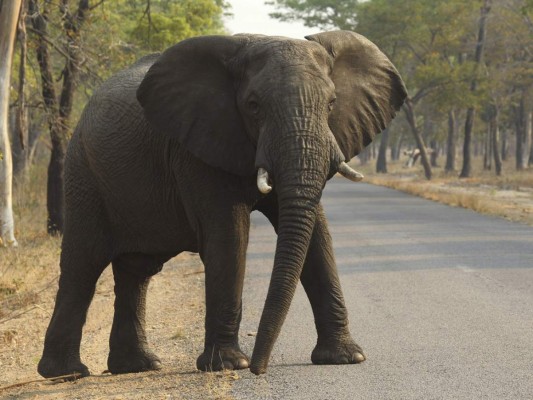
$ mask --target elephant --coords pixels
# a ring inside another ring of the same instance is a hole
[[[65,160],[65,220],[60,260],[60,274],[54,310],[46,334],[38,371],[44,378],[68,374],[91,375],[79,356],[82,331],[98,278],[107,266],[112,265],[115,299],[107,368],[113,374],[161,369],[161,361],[148,345],[145,327],[145,305],[149,281],[169,259],[184,251],[199,253],[205,268],[206,308],[204,350],[195,363],[199,370],[248,369],[256,375],[266,373],[270,355],[300,280],[312,307],[318,341],[310,357],[313,364],[357,364],[367,357],[352,338],[324,211],[320,201],[326,182],[337,173],[358,182],[363,176],[346,164],[391,122],[407,96],[405,85],[391,61],[369,39],[350,31],[331,31],[310,35],[302,39],[250,34],[199,36],[182,41],[159,54],[148,55],[105,81],[89,100],[70,140]],[[265,215],[278,235],[271,278],[251,359],[239,347],[243,283],[251,213],[256,209]]]

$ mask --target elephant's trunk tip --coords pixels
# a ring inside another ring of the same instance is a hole
[[[250,371],[255,375],[261,375],[266,373],[267,369],[267,363],[262,362],[258,363],[254,363],[253,359],[252,362],[250,366]]]
[[[257,180],[257,186],[260,192],[264,194],[268,194],[272,191],[272,187],[268,182],[269,176],[268,178],[268,173],[264,168],[260,168],[258,169]]]
[[[358,182],[362,180],[365,176],[359,172],[356,171],[349,166],[346,162],[342,161],[339,165],[338,172],[346,178],[354,182]]]

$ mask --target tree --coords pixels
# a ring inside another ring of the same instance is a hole
[[[492,149],[492,153],[494,158],[495,168],[496,175],[500,176],[502,173],[502,161],[499,149],[499,142],[500,138],[499,129],[499,109],[496,101],[489,109],[489,134],[491,139]]]
[[[22,0],[17,32],[17,40],[20,45],[20,55],[18,73],[18,90],[17,109],[14,129],[12,129],[12,137],[13,145],[12,150],[14,165],[14,174],[15,178],[19,177],[25,173],[29,159],[29,151],[25,151],[28,143],[28,123],[25,90],[26,82],[27,40],[25,18],[26,20],[26,5],[24,0]]]
[[[445,171],[448,173],[455,171],[456,159],[456,145],[457,135],[456,110],[453,108],[448,111],[448,127],[446,149],[446,158]]]
[[[387,173],[387,169],[386,154],[388,144],[389,136],[389,128],[386,128],[382,133],[381,138],[376,165],[376,173]]]
[[[411,98],[407,98],[405,103],[403,107],[408,123],[415,138],[416,143],[420,153],[421,162],[424,168],[426,179],[430,180],[432,176],[432,172],[428,157],[425,143],[417,125],[414,109],[414,105]]]
[[[62,22],[65,44],[62,54],[66,59],[61,74],[62,86],[59,98],[57,98],[52,69],[52,61],[49,49],[50,37],[48,31],[49,3],[45,2],[40,6],[37,0],[29,0],[29,7],[34,32],[38,36],[36,52],[41,76],[42,94],[47,114],[52,147],[48,171],[47,196],[47,204],[48,214],[47,229],[50,234],[62,234],[64,213],[64,198],[63,181],[64,161],[69,132],[69,119],[72,109],[75,90],[82,60],[80,37],[80,30],[90,10],[89,0],[80,0],[76,11],[72,13],[69,0],[61,0],[58,7],[62,17]]]
[[[516,140],[515,153],[516,169],[523,169],[527,167],[527,160],[529,135],[527,129],[527,114],[533,105],[530,99],[530,93],[533,86],[533,44],[531,40],[533,33],[533,23],[531,19],[532,8],[523,0],[502,0],[493,3],[490,13],[490,38],[486,42],[484,52],[484,67],[482,71],[487,77],[483,85],[486,93],[482,110],[487,110],[496,107],[497,123],[497,130],[502,132],[500,153],[502,159],[506,159],[509,147],[510,132],[514,131]],[[486,121],[489,126],[494,123],[490,117]],[[486,131],[498,132],[491,126]]]
[[[478,82],[477,75],[478,69],[482,62],[484,46],[485,46],[486,28],[487,17],[491,8],[491,0],[485,0],[480,10],[480,14],[479,27],[474,59],[475,65],[474,77],[471,81],[470,88],[470,92],[475,93],[477,89]],[[475,112],[475,108],[472,104],[467,110],[465,124],[463,154],[463,164],[460,176],[462,178],[466,178],[471,176],[471,143]]]
[[[11,76],[11,70],[14,44],[18,18],[21,7],[21,0],[0,0],[0,60],[3,60],[0,64],[0,225],[0,243],[7,246],[17,246],[17,242],[14,234],[14,222],[12,204],[12,160],[8,129],[9,96]]]
[[[138,47],[151,51],[156,50],[160,51],[188,37],[217,33],[223,33],[223,25],[220,17],[225,6],[222,1],[204,0],[156,1],[147,1],[145,10],[137,25],[131,30],[130,37]]]
[[[333,28],[351,30],[356,24],[356,13],[354,12],[359,2],[358,0],[345,0],[341,1],[335,0],[273,0],[265,2],[268,4],[277,5],[278,9],[284,11],[271,13],[270,16],[283,21],[302,20],[307,27],[318,27],[325,30]]]

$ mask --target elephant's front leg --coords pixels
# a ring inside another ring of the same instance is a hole
[[[365,357],[361,348],[353,341],[348,328],[348,318],[333,253],[332,242],[323,210],[319,205],[314,231],[301,277],[301,281],[306,292],[312,307],[318,336],[317,343],[311,357],[313,364],[340,364],[359,363],[364,361]]]
[[[249,358],[240,350],[238,336],[242,312],[242,294],[249,229],[249,218],[250,210],[245,207],[237,208],[210,223],[219,225],[206,227],[200,254],[205,267],[206,302],[205,337],[204,352],[197,358],[197,368],[204,371],[214,371],[224,369],[243,369],[249,367]]]

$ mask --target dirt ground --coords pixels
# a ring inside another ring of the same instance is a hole
[[[108,339],[112,321],[114,296],[112,272],[109,267],[98,282],[96,293],[90,309],[82,341],[82,359],[94,375],[74,382],[53,383],[44,381],[29,383],[16,387],[0,390],[0,399],[228,399],[232,381],[239,376],[231,372],[215,373],[201,373],[196,370],[195,361],[203,347],[204,285],[203,267],[197,255],[183,254],[166,264],[162,272],[153,278],[149,292],[147,315],[147,331],[150,344],[163,363],[162,371],[114,376],[102,373],[107,367]],[[57,283],[57,268],[42,282],[47,282],[26,308],[9,311],[9,304],[5,300],[1,303],[4,308],[4,317],[0,319],[0,387],[4,388],[11,385],[40,379],[36,369],[41,352],[44,335],[51,314]]]

